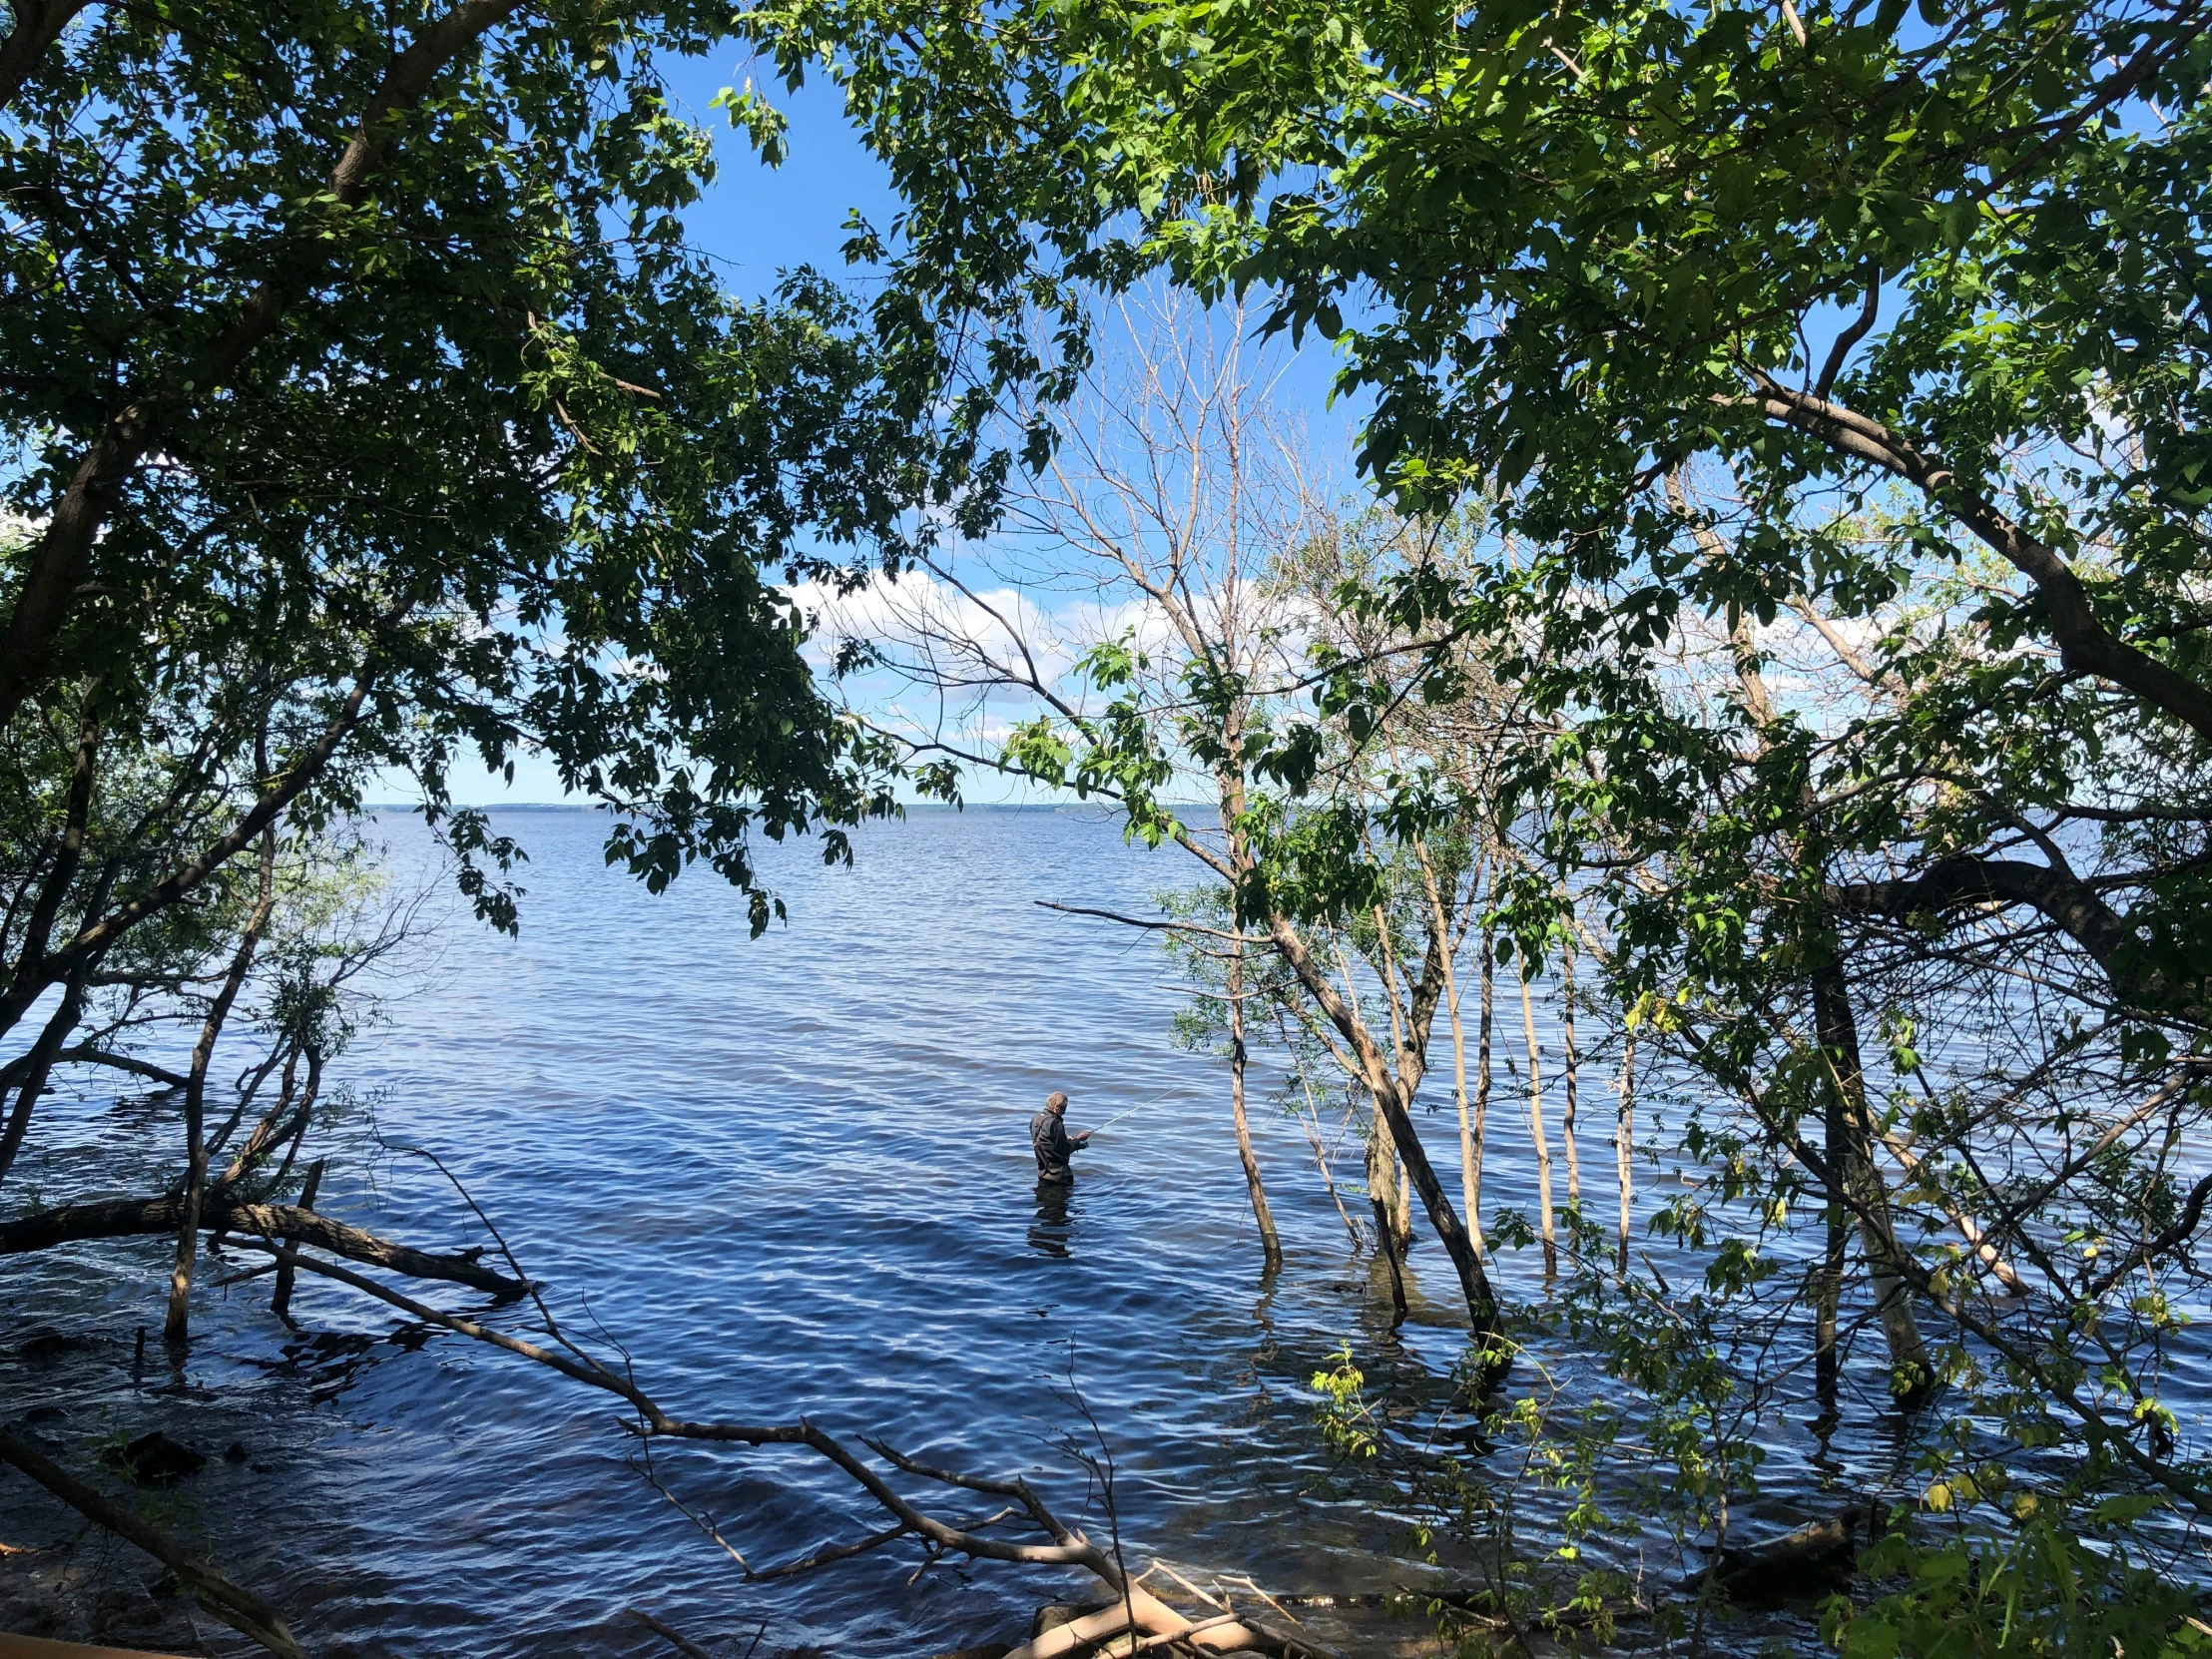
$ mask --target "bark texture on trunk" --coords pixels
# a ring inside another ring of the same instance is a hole
[[[273,910],[276,830],[274,824],[263,831],[257,904],[248,920],[224,982],[206,1016],[188,1068],[184,1107],[187,1150],[187,1172],[164,1333],[169,1343],[183,1343],[189,1335],[190,1300],[209,1161],[205,1124],[205,1089],[214,1049],[257,955],[260,938]]]
[[[1373,1110],[1366,1153],[1366,1169],[1369,1200],[1380,1251],[1394,1262],[1403,1260],[1408,1241],[1399,1227],[1398,1157],[1387,1114],[1371,1078],[1369,1086]]]
[[[1538,1201],[1544,1275],[1549,1279],[1557,1274],[1558,1264],[1551,1170],[1551,1152],[1543,1112],[1539,1044],[1535,1027],[1526,953],[1518,957],[1520,999],[1528,1068],[1528,1114],[1538,1174]]]
[[[1281,1265],[1282,1251],[1249,1132],[1246,1097],[1247,1051],[1243,1003],[1244,957],[1241,945],[1231,957],[1228,968],[1228,989],[1231,1050],[1233,1114],[1238,1148],[1266,1264],[1271,1270]]]
[[[1867,1100],[1861,1053],[1849,988],[1840,962],[1832,952],[1813,974],[1816,1030],[1829,1068],[1826,1146],[1830,1172],[1842,1191],[1830,1193],[1831,1208],[1856,1215],[1893,1371],[1893,1391],[1903,1404],[1917,1404],[1933,1386],[1933,1371],[1899,1264],[1902,1252],[1892,1221],[1887,1184],[1874,1158],[1875,1135]],[[1825,1309],[1831,1329],[1827,1344],[1833,1352],[1833,1309]]]

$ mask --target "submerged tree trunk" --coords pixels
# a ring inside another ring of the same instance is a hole
[[[1243,1000],[1244,976],[1244,955],[1241,943],[1229,959],[1228,984],[1233,1114],[1238,1147],[1267,1267],[1271,1270],[1281,1265],[1282,1252],[1249,1133],[1246,1097],[1247,1053]]]
[[[1370,1092],[1371,1112],[1365,1154],[1366,1187],[1379,1251],[1394,1265],[1403,1259],[1406,1243],[1397,1221],[1399,1212],[1396,1150],[1387,1115],[1376,1090],[1376,1076],[1368,1070],[1357,1078]],[[1352,1022],[1364,1028],[1364,1019],[1351,971],[1347,965],[1340,1002]]]
[[[1625,1276],[1629,1265],[1633,1179],[1632,1169],[1634,1078],[1636,1035],[1634,1027],[1630,1025],[1625,1034],[1619,1090],[1616,1136],[1616,1154],[1619,1195],[1617,1271]]]
[[[1456,952],[1448,913],[1425,847],[1416,843],[1430,909],[1434,962],[1441,976],[1442,998],[1447,1011],[1452,1049],[1454,1092],[1460,1155],[1461,1192],[1470,1244],[1478,1259],[1484,1248],[1479,1223],[1479,1200],[1481,1147],[1476,1125],[1470,1114],[1464,1026],[1454,962]],[[1470,905],[1484,875],[1483,865],[1477,862],[1469,876],[1468,901]]]
[[[1368,1086],[1373,1107],[1366,1156],[1366,1171],[1369,1198],[1379,1249],[1394,1262],[1403,1259],[1406,1242],[1398,1226],[1399,1197],[1397,1179],[1398,1160],[1394,1139],[1390,1132],[1388,1116],[1371,1079]]]
[[[187,1147],[187,1175],[164,1332],[166,1342],[181,1343],[189,1336],[190,1299],[210,1159],[204,1128],[205,1089],[214,1048],[255,960],[261,933],[273,909],[276,828],[273,825],[263,832],[258,901],[244,929],[228,973],[206,1017],[189,1066],[184,1109]]]
[[[1829,1069],[1826,1152],[1832,1179],[1842,1190],[1829,1193],[1831,1212],[1846,1211],[1857,1218],[1893,1370],[1893,1389],[1902,1404],[1916,1404],[1934,1383],[1933,1372],[1902,1275],[1886,1180],[1875,1162],[1873,1128],[1866,1098],[1863,1065],[1848,983],[1833,949],[1812,974],[1816,1030]],[[1826,1307],[1828,1348],[1834,1352],[1834,1310]],[[1840,1253],[1833,1230],[1829,1249],[1832,1260]]]
[[[1498,1331],[1498,1309],[1494,1293],[1465,1229],[1436,1176],[1376,1041],[1319,964],[1290,919],[1278,913],[1269,918],[1270,932],[1280,954],[1318,1005],[1353,1048],[1365,1073],[1382,1122],[1387,1126],[1411,1181],[1459,1278],[1475,1335],[1486,1344]]]
[[[1817,1273],[1815,1300],[1815,1363],[1816,1392],[1822,1419],[1836,1418],[1840,1377],[1839,1318],[1841,1294],[1846,1272],[1850,1216],[1840,1193],[1830,1190],[1825,1207],[1826,1235],[1822,1258]],[[1825,1156],[1831,1172],[1842,1170],[1847,1160],[1842,1115],[1832,1104],[1825,1114]]]
[[[1567,1169],[1567,1202],[1571,1211],[1580,1211],[1579,1166],[1575,1135],[1578,1099],[1579,1063],[1576,1038],[1574,997],[1575,993],[1572,937],[1562,945],[1562,1004],[1561,1015],[1563,1046],[1562,1066],[1563,1088],[1562,1137]]]
[[[1385,913],[1378,904],[1373,916],[1380,933],[1384,997],[1388,1016],[1392,1080],[1401,1098],[1408,1100],[1418,1075],[1407,1040],[1406,1009],[1399,995],[1400,980]],[[1403,1261],[1409,1251],[1411,1239],[1411,1185],[1406,1181],[1403,1163],[1393,1144],[1388,1186],[1394,1197],[1392,1224],[1398,1261]]]
[[[1468,1201],[1468,1227],[1480,1252],[1479,1204],[1486,1140],[1486,1115],[1492,1087],[1492,1041],[1494,1022],[1494,928],[1486,924],[1481,934],[1480,951],[1476,1077],[1472,1107],[1473,1160]]]
[[[291,1260],[280,1260],[276,1272],[270,1311],[288,1326],[292,1324],[288,1309],[294,1290],[295,1273]],[[296,1208],[303,1212],[311,1212],[317,1196],[325,1162],[318,1158],[309,1168],[300,1192]]]
[[[1537,1164],[1540,1229],[1545,1277],[1556,1276],[1558,1265],[1551,1173],[1551,1154],[1543,1115],[1539,1046],[1534,1019],[1526,950],[1518,955],[1520,999],[1527,1056],[1529,1089],[1528,1106],[1530,1128]]]
[[[1471,1246],[1479,1258],[1483,1248],[1478,1219],[1479,1195],[1479,1152],[1471,1120],[1464,1035],[1458,988],[1448,952],[1444,959],[1444,993],[1448,1011],[1454,1070],[1454,1091],[1460,1149],[1461,1188]]]

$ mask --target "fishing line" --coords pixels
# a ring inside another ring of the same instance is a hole
[[[1181,1092],[1183,1086],[1180,1085],[1115,1115],[1092,1129],[1083,1133],[1087,1136],[1095,1134],[1107,1127],[1141,1111],[1163,1102],[1175,1094]]]

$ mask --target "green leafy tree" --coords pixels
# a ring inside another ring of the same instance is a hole
[[[1495,641],[1494,670],[1557,735],[1517,776],[1502,821],[1534,829],[1501,921],[1510,937],[1557,931],[1567,879],[1596,882],[1583,923],[1621,1005],[1644,1011],[1647,1052],[1697,1088],[1681,1143],[1712,1184],[1660,1218],[1687,1247],[1752,1250],[1809,1222],[1816,1273],[1767,1275],[1779,1318],[1812,1314],[1824,1354],[1871,1317],[1900,1398],[1950,1403],[1923,1423],[1987,1431],[1971,1455],[2040,1491],[2048,1537],[2070,1536],[2100,1489],[2132,1486],[2203,1513],[2202,1456],[2160,1398],[2175,1336],[2202,1296],[2188,1256],[2210,1189],[2178,1153],[2202,1123],[2212,672],[2207,665],[2207,22],[2201,4],[1883,4],[1248,7],[1099,0],[926,12],[889,0],[785,0],[754,15],[790,71],[826,64],[908,198],[901,276],[916,305],[965,306],[1025,287],[1064,299],[1159,269],[1202,290],[1261,293],[1270,326],[1329,338],[1370,409],[1362,456],[1376,483],[1428,512],[1480,489],[1495,503],[1487,561],[1449,581],[1422,569],[1348,590],[1342,603],[1420,637]],[[1341,659],[1328,705],[1370,724],[1402,682]],[[1314,751],[1294,723],[1261,769]],[[2052,1477],[2052,1446],[2081,1459],[2082,1484]],[[2085,1633],[2064,1595],[2039,1605]]]
[[[498,0],[392,11],[345,4],[182,13],[58,2],[18,9],[0,84],[0,187],[13,205],[0,245],[0,374],[9,392],[0,703],[23,866],[44,882],[11,919],[0,1030],[73,971],[194,890],[279,817],[338,813],[381,768],[409,771],[464,861],[464,884],[493,922],[512,926],[511,846],[446,803],[455,764],[507,769],[526,746],[551,759],[565,787],[618,809],[611,854],[657,886],[698,858],[754,891],[757,929],[773,912],[751,875],[750,837],[825,827],[837,856],[846,825],[889,806],[866,756],[816,689],[778,573],[896,550],[898,514],[919,499],[988,496],[925,414],[930,352],[877,344],[842,291],[804,272],[760,301],[732,299],[685,238],[682,216],[714,175],[710,138],[670,103],[660,68],[727,38],[725,15],[686,6],[531,10]],[[84,855],[81,821],[113,768],[172,772],[181,805],[114,870]]]

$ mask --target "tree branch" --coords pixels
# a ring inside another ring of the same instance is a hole
[[[502,1298],[521,1297],[529,1287],[481,1265],[473,1255],[438,1255],[389,1241],[312,1211],[289,1205],[233,1203],[211,1193],[201,1219],[201,1231],[291,1241],[320,1248],[348,1259],[417,1278],[455,1283]],[[127,1198],[41,1210],[0,1226],[0,1256],[18,1255],[89,1240],[164,1235],[174,1237],[184,1218],[185,1199],[177,1195],[154,1198]]]
[[[2080,879],[2063,870],[2023,861],[1963,855],[1944,859],[1920,876],[1897,880],[1830,885],[1825,893],[1829,906],[1839,913],[1907,920],[1916,915],[1936,916],[1968,904],[2025,905],[2037,910],[2079,943],[2126,995],[2136,988],[2117,983],[2124,972],[2118,956],[2129,935],[2125,920]]]
[[[2087,589],[2062,558],[1958,477],[1941,458],[1927,454],[1879,422],[1821,397],[1788,387],[1761,370],[1752,371],[1759,394],[1753,401],[1769,418],[1810,433],[1843,452],[1906,479],[2033,582],[2065,669],[2115,684],[2212,741],[2212,690],[2108,631],[2099,618]]]

